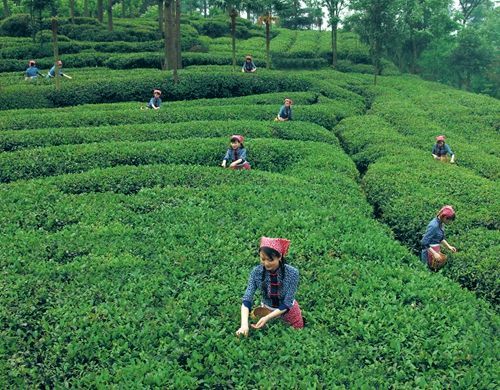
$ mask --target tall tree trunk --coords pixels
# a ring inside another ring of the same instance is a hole
[[[174,69],[174,83],[178,83],[177,69],[182,69],[182,63],[181,50],[182,52],[181,39],[180,23],[181,13],[181,0],[175,0],[176,7],[175,8],[175,44],[176,62],[176,66]]]
[[[335,24],[332,24],[332,65],[335,69],[337,66],[337,31],[338,27],[337,23],[333,23]]]
[[[174,41],[175,37],[174,30],[175,32],[174,19],[174,10],[175,4],[173,4],[173,0],[165,0],[164,18],[165,40],[165,55],[166,69],[170,70],[174,69],[174,65],[176,65],[176,59],[175,46]]]
[[[236,40],[235,36],[236,32],[236,17],[238,13],[234,7],[230,11],[231,24],[231,28],[232,48],[232,58],[233,72],[237,71],[236,70]]]
[[[167,4],[169,0],[165,0],[163,4],[163,8],[162,12],[163,18],[163,26],[164,48],[164,58],[162,66],[162,70],[166,70],[169,69],[169,63],[168,59],[169,55],[168,32],[168,13],[167,9],[168,5]]]
[[[471,76],[470,72],[466,71],[465,74],[464,84],[466,92],[471,90]]]
[[[84,0],[83,9],[83,14],[85,17],[89,17],[90,16],[89,11],[89,0]]]
[[[414,75],[415,74],[417,73],[416,69],[417,57],[417,49],[416,40],[413,34],[411,39],[412,41],[412,50],[411,67],[411,71]]]
[[[269,69],[271,68],[270,57],[270,25],[271,21],[270,18],[271,16],[269,12],[266,17],[268,19],[265,21],[266,39],[266,68]]]
[[[208,16],[208,0],[202,0],[203,12],[204,17],[207,18]]]
[[[249,6],[247,6],[246,9],[246,19],[248,20],[252,20],[251,13]]]
[[[8,0],[3,0],[3,16],[4,18],[9,17],[11,13],[9,7]]]
[[[59,70],[60,68],[58,64],[59,56],[58,51],[57,30],[57,18],[53,17],[51,25],[52,29],[52,34],[53,52],[54,56],[55,74],[55,82],[56,90],[60,90],[60,79]]]
[[[71,23],[74,24],[74,20],[75,14],[74,15],[75,9],[75,0],[71,0],[69,1],[70,9],[70,15]]]
[[[163,38],[165,37],[165,33],[163,28],[164,10],[163,0],[158,0],[158,10],[159,14],[158,18],[159,24],[159,30]]]
[[[126,0],[122,0],[122,12],[121,17],[124,18],[125,18],[126,12]]]
[[[109,31],[113,31],[113,17],[112,12],[113,0],[108,0],[107,17],[108,15],[108,29]]]
[[[103,13],[104,15],[103,6],[103,1],[105,0],[97,0],[97,18],[100,23],[104,22],[103,21]]]
[[[377,77],[380,73],[380,67],[381,47],[381,43],[379,39],[380,38],[375,38],[374,42],[373,43],[373,52],[372,57],[374,68],[374,85],[378,84],[377,83]]]

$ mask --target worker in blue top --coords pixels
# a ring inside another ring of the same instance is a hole
[[[455,212],[452,206],[446,205],[439,210],[436,217],[431,220],[427,227],[426,231],[421,240],[421,261],[432,269],[431,264],[433,264],[433,260],[439,262],[441,259],[441,245],[443,245],[449,250],[454,253],[458,250],[448,243],[445,238],[444,225],[448,224],[455,219]]]
[[[284,104],[280,109],[278,116],[275,119],[275,121],[287,121],[292,120],[292,108],[293,102],[290,98],[285,98],[284,103]]]
[[[445,136],[441,135],[436,137],[436,143],[433,148],[432,150],[432,154],[435,159],[438,160],[446,161],[449,154],[450,158],[451,156],[450,163],[454,163],[455,161],[455,154],[452,152],[450,147],[445,142]]]
[[[249,55],[248,54],[245,58],[245,62],[242,67],[242,72],[248,73],[252,73],[256,71],[257,68],[254,63],[251,56]]]
[[[65,75],[62,71],[63,62],[60,60],[57,61],[57,65],[59,68],[59,76],[62,76],[69,79],[71,79],[73,78],[66,74]],[[47,78],[54,78],[56,74],[56,65],[53,65],[51,69],[49,71],[47,75]]]
[[[36,63],[34,60],[30,60],[28,65],[29,65],[25,72],[25,80],[33,80],[37,78],[39,76],[37,75],[44,76],[39,70],[37,66],[36,67]]]

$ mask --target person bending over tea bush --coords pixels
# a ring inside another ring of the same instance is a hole
[[[160,97],[161,95],[161,90],[157,89],[154,89],[153,92],[153,96],[146,107],[141,107],[141,109],[152,109],[156,110],[160,109],[162,101]]]
[[[450,163],[454,163],[455,161],[455,154],[452,152],[450,147],[445,142],[445,136],[441,135],[436,137],[436,141],[437,141],[432,150],[432,154],[433,156],[436,160],[447,161],[448,157],[449,154],[450,158],[451,156]]]
[[[242,72],[248,73],[252,73],[256,71],[257,68],[254,63],[251,56],[249,55],[247,55],[245,59],[245,61],[242,67]]]
[[[443,245],[449,250],[454,253],[458,250],[448,243],[445,238],[444,225],[449,223],[455,219],[455,212],[452,206],[448,205],[444,205],[439,211],[436,217],[431,220],[421,241],[422,250],[421,251],[421,261],[429,266],[430,269],[437,270],[443,267],[446,262],[446,256],[441,253],[441,245]]]
[[[58,59],[57,64],[59,67],[59,76],[62,76],[69,79],[73,79],[70,76],[62,72],[62,68],[63,64],[61,60],[59,60]],[[54,78],[56,74],[56,65],[53,65],[51,69],[49,71],[47,75],[47,78]]]
[[[244,140],[244,137],[240,135],[233,135],[230,139],[230,147],[228,148],[221,165],[222,167],[226,168],[228,160],[230,161],[229,168],[234,169],[239,169],[250,170],[251,168],[250,164],[246,160],[247,156],[247,152],[243,144]]]
[[[259,318],[257,324],[252,324],[252,328],[257,329],[264,327],[267,322],[273,318],[280,317],[294,328],[299,329],[304,327],[304,322],[299,305],[295,298],[299,282],[299,270],[287,264],[285,259],[290,243],[288,239],[261,237],[259,253],[261,265],[256,266],[251,272],[246,290],[242,299],[240,328],[236,331],[236,335],[248,336],[249,330],[249,316],[254,294],[258,288],[262,293],[262,301],[261,306],[255,309],[252,314]]]
[[[285,98],[284,103],[279,112],[277,118],[276,116],[275,121],[287,121],[292,120],[292,108],[293,102],[290,98]]]
[[[28,64],[28,67],[25,72],[25,80],[36,80],[39,75],[43,77],[44,75],[40,72],[38,66],[37,68],[36,63],[34,60],[30,60]]]

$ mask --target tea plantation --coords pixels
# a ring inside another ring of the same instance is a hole
[[[138,62],[139,69],[126,70],[104,64],[150,58],[141,52],[133,53],[134,42],[79,42],[66,47],[102,62],[66,70],[74,80],[63,80],[59,92],[47,80],[21,85],[20,74],[8,66],[36,53],[25,38],[10,38],[0,47],[2,89],[0,95],[0,384],[2,388],[64,387],[133,388],[455,388],[493,389],[498,387],[499,271],[499,102],[492,98],[471,94],[409,76],[382,76],[375,87],[371,76],[355,71],[343,73],[330,70],[263,70],[253,74],[233,73],[227,63],[209,62],[179,71],[180,82],[174,86],[171,74]],[[292,242],[288,262],[300,269],[301,279],[297,298],[308,323],[298,332],[275,320],[246,339],[234,337],[239,324],[241,299],[251,268],[258,264],[258,241],[262,235],[289,238]],[[457,210],[457,220],[447,228],[447,240],[458,248],[442,271],[432,273],[419,262],[419,241],[430,219],[443,204],[452,204]],[[281,31],[273,39],[276,62],[305,57],[327,62],[328,33]],[[219,167],[231,134],[244,134],[252,171],[228,171]],[[434,161],[429,153],[437,134],[445,134],[458,159],[455,165]],[[346,33],[345,60],[366,67],[366,48]],[[197,37],[211,49],[204,56],[230,55],[228,39]],[[294,99],[294,121],[281,123],[273,121],[285,96]],[[140,110],[154,86],[163,90],[161,110]],[[241,54],[264,45],[261,36],[243,41]],[[26,53],[13,50],[20,41]],[[62,58],[80,55],[62,51]]]

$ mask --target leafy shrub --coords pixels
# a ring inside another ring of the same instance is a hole
[[[16,37],[27,37],[31,36],[31,17],[27,14],[16,14],[5,19],[1,22],[0,27],[0,31],[1,35],[6,35]]]
[[[304,78],[299,76],[282,78],[279,73],[273,74],[246,75],[240,73],[236,74],[214,73],[186,72],[181,73],[179,84],[174,85],[171,78],[166,79],[164,74],[158,73],[150,75],[144,73],[134,77],[98,80],[94,83],[87,80],[75,81],[68,83],[63,83],[60,90],[56,91],[49,86],[40,86],[35,90],[29,85],[22,87],[6,87],[0,98],[0,106],[4,109],[19,107],[40,107],[38,101],[49,101],[53,102],[47,107],[53,106],[57,107],[89,103],[114,102],[132,100],[142,100],[149,99],[149,94],[152,86],[161,88],[164,92],[164,100],[178,100],[213,97],[227,97],[260,93],[297,90],[304,91],[309,89],[310,82]],[[32,96],[38,96],[31,105],[27,102],[19,103],[15,98],[25,90],[29,90]],[[90,59],[95,58],[90,54]],[[68,58],[64,58],[65,64]]]
[[[343,120],[336,129],[342,143],[362,172],[366,171],[363,181],[366,189],[368,198],[375,207],[380,218],[392,228],[398,239],[410,246],[418,254],[420,247],[419,242],[426,226],[434,213],[444,204],[451,204],[457,209],[458,217],[454,224],[449,227],[448,240],[459,247],[460,255],[451,255],[450,266],[445,267],[442,272],[475,291],[479,295],[498,305],[498,283],[494,280],[498,274],[498,268],[490,256],[494,253],[492,237],[497,234],[499,217],[496,205],[500,195],[498,186],[488,180],[477,176],[467,170],[433,161],[428,152],[421,151],[408,145],[407,138],[391,127],[389,123],[374,115],[354,117]],[[474,244],[469,240],[461,237],[468,237],[470,231],[484,231],[485,240],[474,235],[477,240]],[[478,258],[477,244],[482,248],[482,256]],[[495,230],[490,235],[487,229]]]
[[[26,148],[111,141],[145,141],[192,138],[197,137],[207,138],[212,137],[222,137],[234,133],[241,133],[250,138],[276,138],[290,140],[314,141],[338,144],[337,138],[330,132],[320,126],[310,123],[298,121],[282,123],[245,120],[229,120],[225,121],[195,121],[175,123],[159,123],[137,124],[93,127],[40,129],[20,131],[3,131],[0,146],[0,151],[11,151]]]

